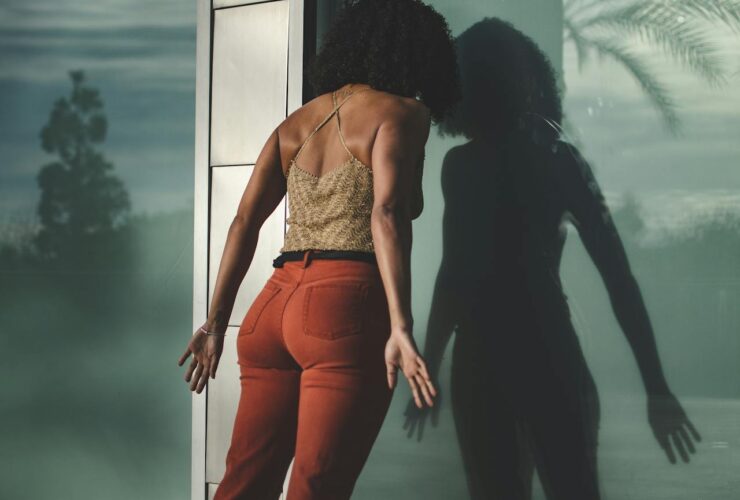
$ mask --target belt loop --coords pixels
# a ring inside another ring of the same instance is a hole
[[[308,249],[304,254],[303,263],[303,268],[305,268],[309,265],[311,256],[313,251],[312,249]]]

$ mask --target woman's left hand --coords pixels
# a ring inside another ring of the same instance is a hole
[[[427,370],[426,364],[423,358],[419,353],[411,333],[401,329],[392,331],[385,348],[385,357],[388,387],[392,390],[395,386],[399,367],[407,379],[411,389],[415,403],[418,408],[422,408],[425,402],[430,407],[434,405],[433,399],[437,392]]]
[[[218,365],[223,348],[224,336],[220,335],[207,335],[199,328],[194,334],[189,342],[185,351],[178,361],[178,365],[181,367],[192,353],[193,358],[185,375],[185,381],[190,382],[190,391],[195,390],[199,395],[207,384],[209,376],[215,378]],[[202,328],[207,329],[204,324]]]

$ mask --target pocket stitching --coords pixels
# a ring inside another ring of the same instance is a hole
[[[240,329],[239,335],[247,335],[253,333],[257,323],[262,314],[269,303],[280,290],[280,287],[268,281],[264,288],[255,300],[258,298],[264,297],[264,301],[254,313],[253,318],[250,318],[250,323]],[[264,292],[265,296],[261,296]],[[253,306],[255,305],[253,301]]]
[[[320,284],[311,286],[306,289],[303,305],[303,333],[314,338],[331,341],[351,336],[360,334],[363,330],[365,326],[365,314],[362,310],[362,304],[366,302],[368,286],[363,283],[358,284],[350,283],[334,283],[330,284]],[[318,331],[310,329],[308,321],[310,308],[311,294],[317,288],[340,288],[356,290],[360,294],[357,302],[357,306],[360,310],[356,320],[354,321],[352,329],[344,328],[334,331]]]

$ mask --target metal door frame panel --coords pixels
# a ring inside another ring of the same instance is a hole
[[[209,222],[211,174],[210,157],[211,103],[212,58],[214,15],[213,0],[196,0],[197,19],[196,32],[196,64],[194,162],[194,245],[193,290],[193,332],[207,319],[209,272],[218,272],[208,268]],[[303,105],[304,8],[305,0],[289,0],[288,39],[288,54],[287,103],[286,116]],[[201,394],[192,393],[191,500],[204,500],[208,498],[208,485],[206,481],[206,444],[208,385]],[[242,0],[238,5],[245,5],[265,2]],[[234,4],[218,8],[230,8],[238,6]],[[286,228],[283,223],[283,235]]]

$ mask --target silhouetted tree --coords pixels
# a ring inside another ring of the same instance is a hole
[[[69,72],[74,87],[68,98],[59,98],[55,103],[47,123],[40,133],[43,151],[58,155],[57,160],[42,167],[36,179],[42,193],[37,209],[41,227],[34,239],[34,246],[41,256],[48,259],[60,259],[73,253],[80,254],[82,249],[94,241],[110,236],[128,216],[130,209],[129,196],[121,180],[110,172],[114,167],[95,146],[106,140],[107,122],[98,90],[84,84],[84,72],[79,70]]]

